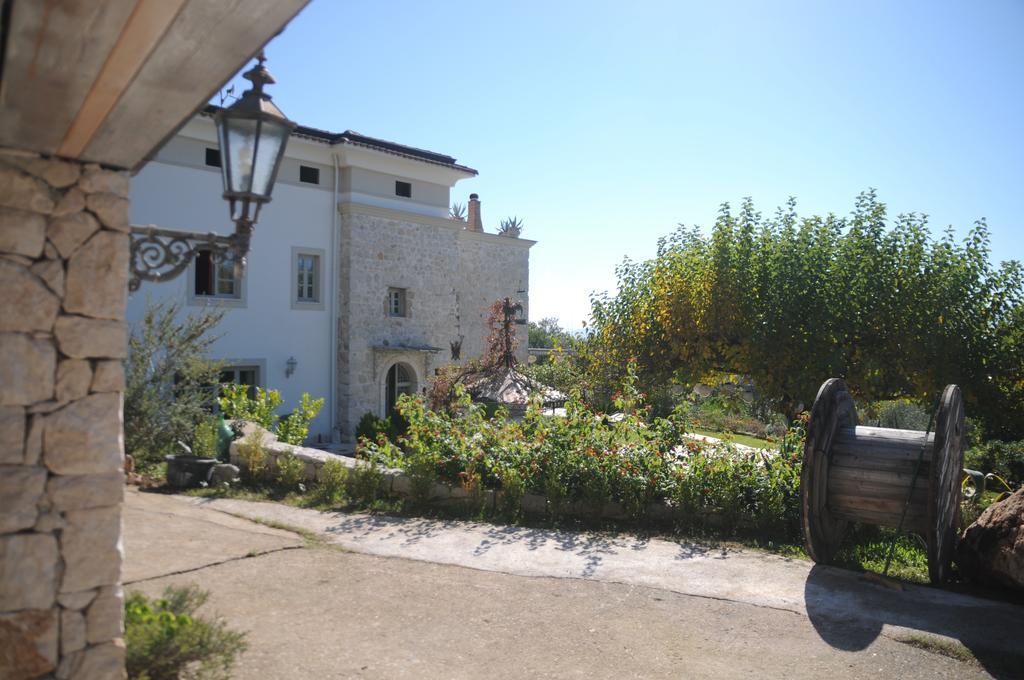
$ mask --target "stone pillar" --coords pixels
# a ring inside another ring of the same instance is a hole
[[[482,232],[484,231],[482,224],[481,211],[481,206],[478,194],[474,193],[469,196],[467,211],[467,223],[465,228],[469,231]]]
[[[107,171],[98,166],[47,158],[28,152],[0,148],[0,383],[0,678],[118,678],[124,676],[121,519],[123,492],[122,400],[126,343],[125,309],[129,246],[127,173]]]

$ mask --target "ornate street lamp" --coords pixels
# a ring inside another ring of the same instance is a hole
[[[192,233],[148,227],[135,227],[132,234],[130,291],[137,290],[142,280],[158,282],[170,280],[181,274],[199,251],[208,251],[214,263],[233,261],[237,276],[241,277],[249,249],[252,230],[259,217],[260,207],[271,200],[271,193],[294,123],[286,118],[263,89],[265,85],[276,82],[264,66],[265,57],[261,51],[258,57],[258,64],[242,76],[253,84],[230,108],[219,110],[215,116],[219,142],[224,190],[223,197],[229,201],[231,219],[235,222],[235,233],[230,236]]]

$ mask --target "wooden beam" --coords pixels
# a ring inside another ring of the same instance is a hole
[[[136,168],[199,109],[307,4],[310,0],[189,0],[81,155],[84,160],[97,160],[122,167]],[[125,134],[129,130],[136,131],[140,124],[146,125],[145,134]],[[287,113],[287,101],[281,106]]]
[[[188,0],[138,0],[70,127],[57,151],[58,155],[74,158],[79,157],[145,63]]]
[[[135,6],[135,0],[14,0],[11,10],[0,90],[0,145],[54,154],[62,141],[108,56],[110,49]]]

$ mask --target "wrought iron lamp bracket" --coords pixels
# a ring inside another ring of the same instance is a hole
[[[189,264],[200,251],[209,252],[212,263],[217,264],[230,261],[235,262],[236,276],[240,277],[244,271],[246,255],[249,249],[252,227],[251,223],[238,222],[235,233],[229,236],[218,235],[213,233],[203,234],[162,229],[151,226],[133,226],[131,232],[129,291],[137,291],[142,281],[162,282],[174,279],[187,269]]]

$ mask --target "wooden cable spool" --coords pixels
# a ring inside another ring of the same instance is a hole
[[[903,530],[922,535],[926,539],[930,580],[937,585],[948,579],[958,529],[963,459],[964,408],[960,388],[949,384],[943,392],[934,421],[934,432],[927,435],[919,431],[857,426],[853,400],[843,379],[832,378],[822,385],[815,400],[808,425],[802,472],[802,523],[806,549],[815,562],[829,563],[837,553],[848,522],[860,522],[895,528],[899,526],[922,447],[921,464],[903,523]]]

